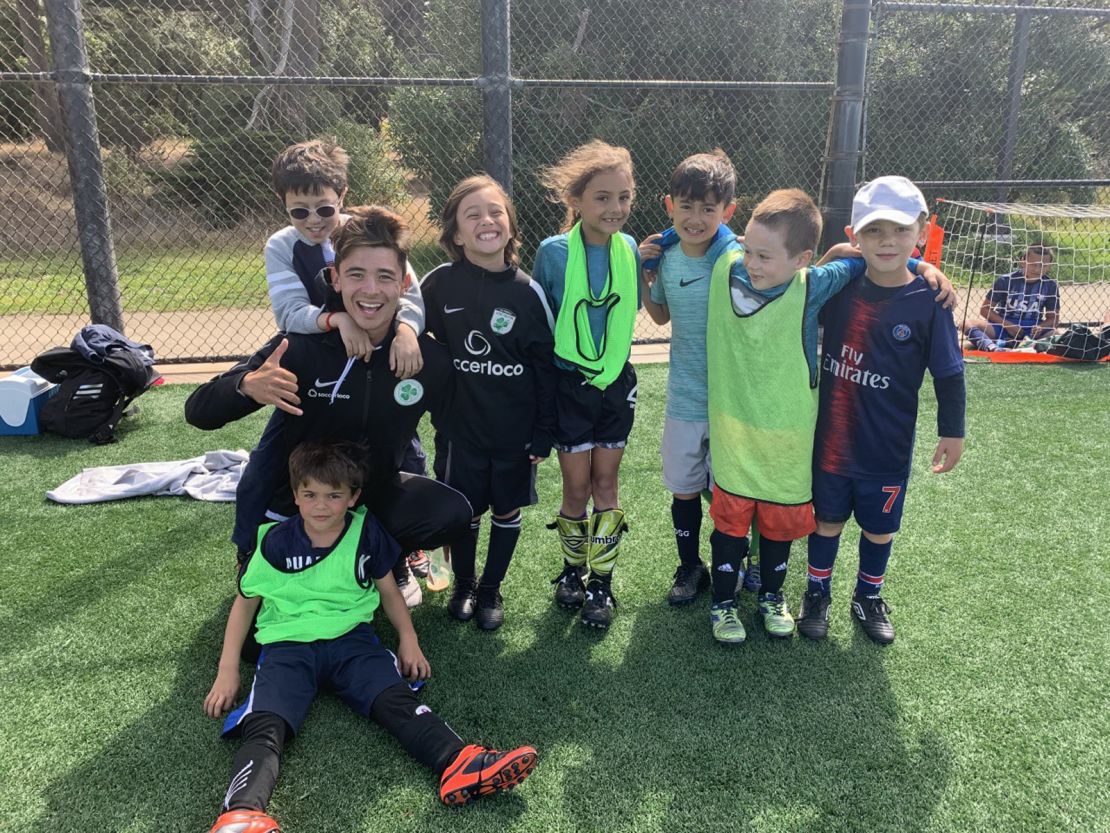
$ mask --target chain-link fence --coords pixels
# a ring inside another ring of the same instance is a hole
[[[515,0],[386,0],[97,0],[77,9],[75,0],[0,0],[0,365],[20,365],[46,347],[66,343],[89,318],[122,324],[129,336],[153,344],[161,361],[243,355],[275,328],[266,291],[261,245],[287,221],[269,190],[269,162],[285,144],[318,136],[334,136],[351,155],[349,204],[384,201],[400,209],[415,229],[414,267],[424,272],[443,259],[435,244],[438,210],[454,182],[483,167],[511,184],[525,237],[524,267],[540,239],[556,231],[562,216],[539,187],[539,169],[594,136],[629,147],[636,165],[638,201],[627,230],[638,238],[667,225],[660,198],[671,169],[684,155],[721,146],[740,171],[738,229],[757,200],[771,188],[797,186],[816,194],[823,188],[828,160],[838,158],[829,123],[846,84],[837,85],[837,49],[843,5],[839,0],[751,0],[742,4],[616,0]],[[929,196],[960,198],[978,180],[1067,180],[1042,194],[1025,185],[989,199],[1097,200],[1110,149],[1110,10],[880,2],[872,10],[861,177],[894,171],[934,183]],[[645,318],[636,332],[641,341],[668,337]]]

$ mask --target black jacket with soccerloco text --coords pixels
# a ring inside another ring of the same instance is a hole
[[[285,337],[290,341],[280,365],[296,374],[302,417],[275,408],[237,488],[235,543],[251,548],[259,519],[270,509],[287,516],[296,513],[288,478],[288,457],[293,448],[304,440],[331,439],[356,441],[367,448],[365,495],[392,479],[425,411],[438,422],[448,407],[454,382],[454,372],[446,349],[426,335],[419,338],[424,365],[420,373],[408,380],[399,380],[388,365],[392,334],[375,350],[369,362],[348,358],[338,330],[316,335],[278,334],[250,358],[199,387],[187,400],[184,413],[189,424],[207,430],[219,428],[263,407],[237,390],[243,376],[260,367]]]
[[[447,418],[435,424],[444,436],[495,456],[509,456],[528,453],[544,458],[550,453],[555,422],[555,389],[557,377],[553,355],[553,317],[542,288],[525,273],[513,266],[499,272],[487,271],[465,260],[439,266],[425,277],[420,287],[424,298],[427,330],[448,347],[455,371],[455,392]]]

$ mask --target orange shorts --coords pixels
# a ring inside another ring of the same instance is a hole
[[[747,537],[754,518],[760,535],[776,541],[792,541],[809,535],[816,530],[812,502],[796,505],[785,505],[750,499],[728,493],[714,485],[710,514],[716,529],[735,537]]]

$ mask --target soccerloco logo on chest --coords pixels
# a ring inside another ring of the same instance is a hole
[[[514,312],[504,308],[496,308],[491,316],[490,325],[493,332],[498,335],[504,335],[508,333],[512,330],[517,316]]]

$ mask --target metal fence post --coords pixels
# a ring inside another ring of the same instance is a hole
[[[824,247],[844,240],[843,228],[850,223],[852,200],[861,153],[860,147],[866,75],[866,65],[871,4],[869,0],[845,0],[837,46],[837,74],[825,161],[824,188],[821,197],[821,209],[825,218]]]
[[[483,162],[486,170],[511,196],[513,191],[512,156],[512,106],[510,81],[511,59],[510,36],[510,0],[481,0],[482,74],[481,78],[483,127]]]
[[[123,318],[107,196],[100,153],[100,145],[86,49],[80,0],[44,0],[64,128],[66,151],[87,292],[92,322],[106,324],[123,333]]]
[[[1000,139],[996,179],[1003,181],[1012,179],[1014,154],[1017,137],[1018,120],[1021,102],[1021,91],[1028,56],[1029,34],[1031,16],[1029,12],[1019,11],[1016,15],[1014,36],[1007,82],[1007,94],[1003,133]],[[996,200],[1002,202],[1008,199],[1008,188],[1002,187],[996,191]],[[1016,0],[1020,5],[1030,5],[1033,0]]]

